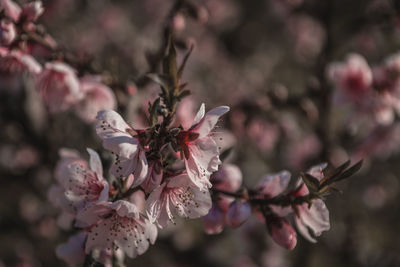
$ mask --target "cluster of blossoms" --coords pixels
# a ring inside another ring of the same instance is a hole
[[[358,54],[349,54],[345,63],[332,63],[328,69],[328,74],[338,90],[336,92],[336,99],[343,103],[348,103],[353,111],[348,118],[349,124],[353,127],[358,127],[362,137],[355,149],[353,153],[355,158],[367,158],[372,155],[381,156],[386,156],[399,148],[399,128],[398,120],[400,113],[400,54],[395,54],[390,56],[381,64],[371,67],[365,58]]]
[[[235,228],[241,226],[253,214],[263,223],[276,243],[287,249],[293,249],[297,242],[296,232],[288,220],[293,220],[299,232],[311,242],[316,242],[315,237],[330,228],[329,212],[321,198],[330,191],[332,182],[346,178],[359,168],[360,164],[345,171],[348,163],[329,174],[324,173],[327,164],[322,164],[310,169],[297,184],[293,190],[289,190],[290,173],[286,171],[266,175],[253,190],[242,187],[242,174],[237,166],[230,164],[223,164],[220,168],[219,149],[212,135],[212,131],[221,116],[230,110],[227,106],[221,106],[206,112],[203,104],[194,119],[192,126],[185,130],[182,126],[167,128],[167,132],[161,132],[162,123],[146,129],[136,129],[127,124],[117,112],[110,110],[100,111],[97,116],[96,129],[98,135],[103,141],[103,147],[116,156],[110,171],[114,180],[112,187],[103,177],[103,171],[100,159],[96,152],[88,148],[90,156],[89,164],[77,155],[70,152],[61,154],[62,158],[55,174],[60,185],[50,190],[50,197],[74,223],[75,228],[84,228],[74,239],[58,247],[57,252],[60,257],[72,263],[83,260],[85,253],[93,255],[109,255],[108,258],[97,256],[97,260],[108,261],[114,251],[124,252],[128,257],[134,257],[143,253],[155,242],[157,235],[157,228],[164,228],[171,224],[175,224],[177,217],[190,218],[203,218],[205,232],[209,234],[219,234],[226,225]]]
[[[27,76],[32,79],[38,92],[51,113],[72,109],[82,119],[88,122],[94,121],[97,112],[102,109],[113,109],[117,106],[115,96],[112,90],[101,82],[101,77],[96,75],[83,73],[78,77],[76,70],[65,62],[61,60],[51,60],[51,53],[59,50],[57,43],[36,24],[37,20],[44,11],[41,1],[36,1],[25,4],[22,8],[10,0],[1,0],[0,7],[2,11],[0,23],[1,27],[0,34],[0,76],[7,90],[17,90],[21,86],[15,83]],[[34,56],[40,57],[40,61],[45,59],[44,68]]]
[[[328,68],[328,73],[331,79],[340,90],[340,98],[353,104],[359,114],[364,114],[373,116],[378,124],[387,125],[393,123],[396,113],[400,115],[400,55],[396,54],[389,57],[383,64],[371,68],[363,56],[356,54],[349,54],[345,63],[334,63]]]
[[[242,175],[240,169],[234,165],[226,164],[221,165],[220,148],[215,139],[213,130],[221,117],[229,111],[229,106],[220,106],[206,112],[204,103],[188,124],[189,112],[178,110],[178,104],[191,92],[185,89],[186,83],[181,83],[181,76],[192,49],[185,55],[181,65],[177,66],[173,29],[178,28],[176,14],[171,14],[172,23],[167,27],[161,55],[162,74],[151,73],[146,76],[160,85],[161,91],[156,99],[150,103],[146,116],[148,127],[139,129],[127,123],[116,111],[116,99],[112,90],[103,83],[101,76],[76,71],[64,57],[48,60],[50,53],[59,52],[58,44],[35,23],[44,10],[40,1],[31,2],[21,7],[10,0],[1,0],[0,60],[0,76],[12,82],[28,76],[51,113],[72,110],[85,121],[95,122],[96,133],[103,143],[103,147],[115,156],[109,175],[105,175],[100,156],[92,149],[87,150],[90,156],[89,162],[76,152],[65,149],[60,150],[61,159],[56,168],[55,176],[58,184],[50,189],[49,198],[62,212],[58,220],[61,227],[65,229],[75,228],[78,232],[56,250],[58,256],[71,264],[94,259],[110,266],[115,259],[123,260],[124,255],[133,258],[144,253],[157,239],[158,229],[176,223],[177,217],[190,218],[203,218],[205,231],[210,234],[220,233],[226,225],[235,228],[240,226],[253,214],[266,225],[269,233],[278,244],[288,249],[293,249],[297,242],[296,233],[290,221],[294,221],[299,233],[312,242],[316,242],[315,237],[330,228],[329,213],[322,199],[333,190],[333,184],[354,174],[360,168],[361,162],[347,169],[349,162],[329,172],[325,171],[325,164],[314,167],[301,175],[302,180],[292,189],[287,188],[292,175],[287,171],[266,175],[253,190],[242,186]],[[256,127],[249,132],[257,141],[263,131]],[[177,14],[179,8],[185,8],[184,1],[178,1],[173,8]],[[363,86],[372,82],[364,78],[361,82],[344,82]],[[345,77],[339,66],[333,71],[337,77]],[[34,59],[37,54],[41,54],[43,61]]]

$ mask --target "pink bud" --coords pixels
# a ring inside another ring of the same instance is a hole
[[[39,16],[43,14],[44,10],[44,9],[42,6],[42,2],[40,1],[33,1],[35,2],[31,2],[24,5],[22,11],[22,17],[24,17],[27,22],[31,22],[36,21]]]
[[[218,234],[223,231],[224,225],[224,215],[220,208],[216,205],[213,202],[213,205],[208,214],[203,217],[203,225],[206,233],[209,234]]]
[[[37,88],[40,92],[45,102],[48,106],[51,112],[56,112],[65,110],[78,103],[78,101],[82,99],[84,95],[82,91],[74,69],[64,63],[58,62],[54,62],[50,63],[46,63],[45,68],[39,76],[37,82]]]
[[[293,250],[296,245],[297,241],[297,236],[295,231],[293,228],[285,219],[280,218],[277,220],[268,221],[267,226],[268,226],[268,230],[272,237],[275,242],[281,246],[289,250]]]
[[[240,226],[250,217],[251,213],[251,205],[247,202],[242,202],[237,200],[232,203],[226,215],[226,223],[233,228],[236,228]]]
[[[18,4],[10,0],[2,0],[0,3],[0,9],[3,10],[4,10],[5,15],[10,18],[15,22],[18,22],[19,19],[21,14],[21,9]]]
[[[6,19],[2,19],[0,23],[0,44],[3,45],[10,45],[14,40],[16,36],[16,29],[14,24],[10,21]]]
[[[234,192],[238,190],[240,187],[242,183],[242,174],[240,170],[237,166],[230,164],[224,164],[213,176],[211,179],[214,188],[230,192]]]
[[[172,23],[173,28],[177,31],[182,31],[185,27],[185,19],[183,15],[182,14],[178,14],[174,16]]]

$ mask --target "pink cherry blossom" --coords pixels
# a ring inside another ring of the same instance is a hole
[[[180,132],[178,138],[182,148],[187,172],[190,178],[194,184],[203,190],[204,190],[212,186],[209,180],[212,173],[218,170],[218,165],[220,164],[218,147],[213,139],[210,135],[210,133],[218,121],[219,117],[229,111],[229,107],[223,106],[218,107],[211,110],[205,114],[205,107],[203,103],[194,120],[194,124],[188,130]]]
[[[151,193],[154,189],[160,185],[162,180],[163,174],[161,163],[159,160],[157,160],[150,163],[148,172],[147,176],[141,185],[141,186],[145,191],[147,193]]]
[[[298,230],[305,238],[311,242],[315,243],[316,241],[315,236],[320,236],[322,232],[330,229],[329,212],[324,202],[320,199],[315,199],[312,203],[311,207],[306,203],[296,206],[297,212],[296,211],[295,222]],[[308,170],[308,173],[320,180],[324,177],[323,170],[327,165],[326,163],[322,163],[322,164],[315,166]],[[297,191],[297,195],[305,195],[309,193],[307,187],[300,181],[301,188]],[[311,230],[312,236],[310,233]]]
[[[57,257],[63,260],[69,264],[72,265],[83,263],[85,256],[84,245],[87,238],[87,233],[83,232],[74,235],[70,237],[66,243],[59,245],[56,249],[56,253]]]
[[[99,111],[105,109],[114,109],[116,106],[116,99],[114,94],[112,90],[108,87],[101,83],[99,77],[95,76],[86,76],[80,79],[80,87],[84,94],[84,98],[79,102],[75,108],[77,113],[79,117],[88,122],[92,122],[95,121],[96,116]]]
[[[5,15],[10,18],[15,22],[18,22],[22,11],[19,5],[11,0],[1,0],[0,5],[0,10],[4,10]]]
[[[196,186],[192,184],[190,178],[186,172],[179,175],[171,177],[155,189],[150,195],[147,201],[147,212],[151,221],[157,223],[160,228],[165,228],[170,220],[174,224],[175,215],[179,215],[180,217],[191,218],[198,218],[207,214],[211,207],[212,203],[210,195],[208,191],[202,191]]]
[[[103,168],[99,156],[94,150],[88,149],[90,156],[90,169],[78,163],[71,163],[66,167],[59,180],[65,191],[65,195],[71,206],[78,212],[83,209],[86,209],[94,203],[108,200],[109,188],[108,184],[103,177]]]
[[[79,82],[74,69],[62,62],[54,62],[50,63],[46,63],[45,68],[39,76],[37,82],[37,89],[40,93],[44,101],[49,108],[50,112],[57,112],[65,110],[75,105],[78,101],[82,99],[84,95],[80,87]]]
[[[41,1],[33,1],[23,5],[21,17],[25,18],[25,22],[33,22],[35,21],[43,14],[44,10],[43,6]]]
[[[267,224],[268,230],[271,235],[271,236],[276,243],[285,248],[289,250],[293,250],[296,245],[297,241],[297,237],[296,233],[293,228],[285,219],[279,218],[280,219],[273,220],[269,220]]]
[[[86,168],[88,165],[87,161],[83,159],[80,155],[78,151],[71,149],[65,148],[61,148],[58,152],[60,158],[58,162],[57,163],[54,173],[55,177],[59,182],[63,179],[65,179],[63,177],[67,176],[69,165],[74,164],[72,163],[79,164]]]
[[[3,45],[7,46],[11,44],[14,40],[16,36],[16,29],[14,24],[8,20],[6,19],[2,19],[0,22],[0,44]]]
[[[206,215],[202,218],[203,224],[204,229],[207,234],[217,234],[221,233],[224,227],[225,223],[225,214],[214,202],[213,204],[207,215]]]
[[[328,73],[330,77],[340,89],[344,90],[351,98],[354,101],[359,101],[359,99],[366,96],[371,91],[372,79],[372,71],[365,59],[361,55],[355,54],[351,54],[347,56],[347,61],[344,63],[333,63],[329,68]]]
[[[78,214],[78,220],[86,223],[90,228],[84,252],[88,253],[94,249],[105,249],[109,250],[117,248],[121,248],[129,257],[133,258],[144,253],[148,248],[150,244],[154,244],[157,237],[157,229],[154,224],[150,223],[143,214],[140,214],[136,206],[128,201],[120,200],[114,202],[101,202],[94,205]]]
[[[7,52],[0,56],[0,71],[5,73],[12,74],[19,74],[25,72],[36,74],[40,73],[42,69],[41,65],[30,55],[22,52],[18,50],[13,50]]]
[[[241,201],[242,200],[237,200],[230,204],[229,209],[226,214],[225,218],[226,224],[233,228],[236,228],[240,226],[245,222],[246,222],[251,215],[251,207],[250,203]]]
[[[146,177],[148,172],[148,165],[143,146],[140,143],[138,138],[134,136],[135,130],[128,125],[117,112],[110,110],[102,110],[97,114],[96,132],[103,141],[103,147],[116,154],[117,158],[110,171],[115,175],[120,178],[126,177],[133,173],[134,179],[132,186],[133,187],[140,185]]]

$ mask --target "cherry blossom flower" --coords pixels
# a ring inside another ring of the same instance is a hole
[[[358,101],[367,95],[371,91],[371,87],[373,79],[372,71],[365,59],[361,55],[355,54],[351,54],[347,56],[347,61],[344,63],[334,63],[329,66],[328,73],[331,79],[335,82],[338,87],[346,92],[350,97],[354,101]]]
[[[134,179],[132,186],[133,187],[140,185],[146,177],[148,172],[148,164],[145,155],[145,151],[138,138],[134,134],[136,131],[127,124],[117,112],[110,110],[102,110],[97,115],[96,132],[103,141],[103,147],[116,154],[117,158],[110,171],[119,178],[126,177],[133,173]]]
[[[115,96],[112,90],[108,87],[101,83],[99,77],[95,76],[86,76],[80,79],[80,87],[82,91],[85,95],[83,99],[79,102],[75,108],[79,117],[88,122],[95,121],[96,116],[99,111],[105,109],[114,109],[116,106],[116,101]]]
[[[11,44],[14,40],[16,36],[16,29],[14,24],[8,20],[6,19],[2,19],[0,22],[0,44],[3,45],[7,46]]]
[[[150,195],[147,201],[147,212],[151,221],[156,223],[161,228],[165,228],[170,220],[174,224],[175,214],[179,215],[180,217],[191,218],[198,218],[207,214],[211,207],[212,203],[210,195],[208,191],[202,191],[196,186],[192,184],[189,175],[185,172],[179,175],[171,177],[155,189]]]
[[[21,17],[23,17],[24,18],[26,22],[33,22],[35,21],[43,14],[44,10],[43,6],[41,1],[33,1],[23,5]]]
[[[157,229],[154,224],[150,223],[143,214],[140,214],[136,206],[128,201],[123,200],[119,200],[115,202],[99,202],[78,214],[78,220],[86,223],[89,227],[88,236],[84,252],[88,253],[94,249],[104,249],[109,250],[117,248],[121,248],[129,257],[133,258],[144,253],[148,248],[150,244],[154,244],[157,237]]]
[[[8,51],[2,55],[0,55],[0,71],[5,73],[12,74],[19,74],[25,72],[35,74],[39,74],[42,70],[41,65],[30,55],[22,52],[18,50],[11,50],[13,51]]]
[[[82,99],[84,95],[80,88],[79,82],[74,69],[62,62],[53,62],[51,63],[46,63],[45,68],[39,76],[37,82],[37,88],[46,104],[49,108],[50,112],[57,112],[65,110],[75,105],[78,101]]]
[[[22,11],[19,5],[14,2],[10,0],[2,0],[0,3],[0,10],[4,10],[5,15],[10,18],[15,22],[18,22]]]
[[[188,130],[180,132],[178,137],[183,153],[186,169],[189,176],[193,183],[201,189],[204,190],[212,186],[209,180],[211,174],[218,170],[218,165],[220,164],[218,147],[213,139],[210,135],[210,133],[218,121],[219,117],[229,111],[229,107],[223,106],[218,107],[211,110],[205,114],[205,107],[203,103],[194,120],[194,124]]]
[[[83,209],[86,209],[94,203],[108,200],[109,188],[108,184],[103,177],[103,168],[98,154],[93,149],[87,149],[90,156],[90,169],[78,163],[74,162],[66,166],[60,174],[59,179],[60,184],[62,185],[65,191],[65,198],[69,201],[69,205],[73,207],[74,211],[78,212]]]
[[[305,238],[311,242],[315,243],[316,241],[315,236],[320,236],[322,232],[330,229],[329,212],[324,202],[320,199],[315,199],[312,204],[310,208],[308,203],[296,206],[297,212],[296,211],[295,222],[298,230]],[[319,180],[320,180],[324,177],[323,170],[328,164],[324,163],[313,167],[307,172],[310,174]],[[301,187],[296,193],[297,196],[307,195],[309,193],[308,189],[304,183],[300,182]]]

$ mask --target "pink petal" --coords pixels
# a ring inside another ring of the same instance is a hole
[[[268,223],[268,229],[274,241],[281,246],[289,250],[293,250],[296,245],[297,241],[297,237],[296,233],[291,225],[287,223],[287,221],[283,219],[280,219],[279,222]]]
[[[90,162],[89,160],[90,169],[97,174],[98,179],[101,181],[103,178],[103,169],[101,161],[99,156],[97,152],[92,149],[88,148],[87,149],[87,150],[90,156]]]
[[[78,264],[83,262],[85,258],[84,244],[87,237],[87,234],[83,232],[77,234],[70,237],[66,243],[59,245],[56,249],[56,253],[57,257],[63,260],[69,264],[72,265]]]
[[[217,189],[226,191],[231,192],[235,192],[241,187],[243,178],[242,179],[242,174],[240,170],[236,165],[230,164],[223,164],[216,173],[212,176],[211,181],[213,183],[213,187]]]
[[[272,198],[282,193],[287,187],[290,181],[291,175],[288,171],[284,170],[278,173],[266,175],[258,184],[257,187],[258,192],[263,195],[267,196],[268,198]]]
[[[251,214],[251,206],[248,202],[234,201],[229,208],[229,209],[226,215],[226,223],[233,228],[236,228],[240,226],[245,222],[247,221]]]
[[[205,115],[198,123],[193,129],[192,131],[198,133],[200,138],[207,136],[211,131],[214,127],[218,121],[219,117],[223,115],[229,111],[229,107],[225,106],[222,106],[215,108],[206,113]]]
[[[217,205],[213,205],[208,214],[206,215],[202,218],[203,224],[204,229],[207,234],[217,234],[221,233],[223,229],[225,224],[224,219],[224,215]]]

